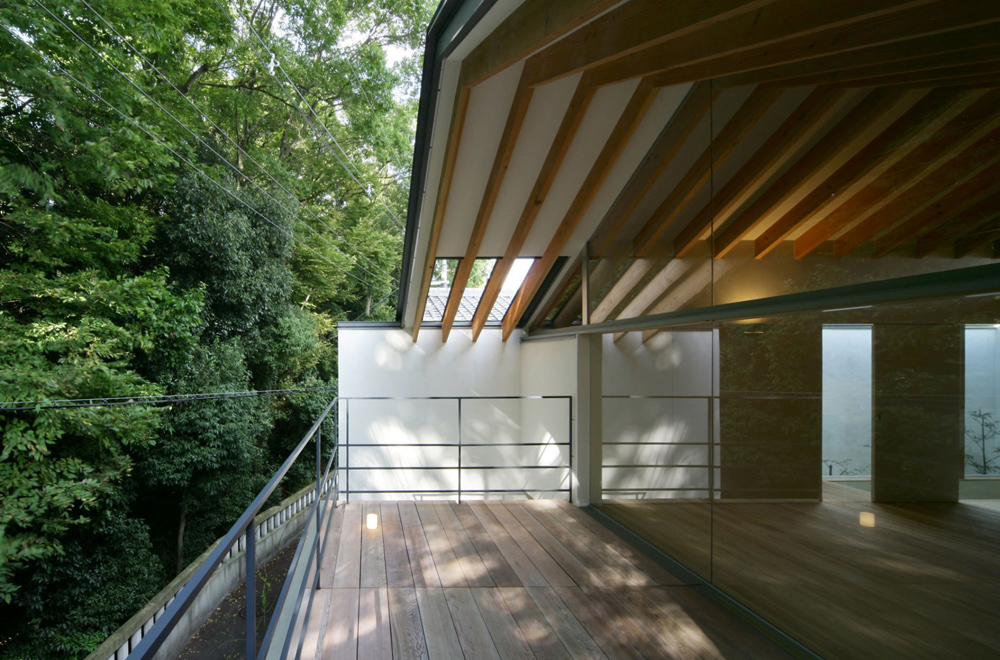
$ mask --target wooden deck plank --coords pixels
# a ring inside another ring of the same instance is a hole
[[[579,557],[579,549],[575,555],[571,548],[555,536],[530,512],[520,502],[506,502],[505,504],[510,512],[524,527],[533,537],[578,585],[599,586],[603,584],[602,580],[592,567],[585,565]]]
[[[573,659],[585,659],[606,660],[607,656],[581,623],[573,614],[569,608],[552,588],[540,587],[528,587],[527,592],[558,636]]]
[[[458,634],[459,641],[466,657],[481,660],[491,659],[501,660],[491,636],[470,589],[466,588],[445,588],[444,592],[451,616]]]
[[[554,591],[599,645],[610,660],[642,660],[642,655],[631,645],[629,640],[613,622],[608,620],[600,608],[577,587],[556,587]]]
[[[463,570],[438,518],[437,512],[432,503],[418,503],[416,507],[426,539],[443,587],[467,587],[468,583]]]
[[[467,503],[452,505],[452,509],[464,528],[497,586],[523,586],[516,573]]]
[[[322,660],[357,660],[357,651],[358,637],[357,633],[360,590],[355,588],[352,589],[330,589],[330,606],[326,629],[322,644]]]
[[[547,660],[570,660],[570,654],[528,593],[523,587],[500,587],[498,591],[505,603],[508,610],[537,658]]]
[[[653,579],[656,584],[663,585],[679,585],[686,584],[683,580],[658,564],[649,557],[623,540],[613,532],[575,505],[567,502],[540,500],[528,504],[538,506],[550,512],[554,510],[562,512],[587,529],[598,538],[613,548],[620,554]]]
[[[534,565],[525,553],[507,532],[494,515],[482,502],[475,502],[468,505],[517,575],[522,584],[526,586],[547,586],[547,581]]]
[[[429,660],[428,650],[415,591],[412,587],[408,588],[393,588],[388,588],[392,649],[393,658],[397,660]]]
[[[548,584],[552,586],[573,586],[577,584],[510,513],[502,502],[487,503],[487,507],[493,512],[496,517],[545,578]]]
[[[618,638],[625,640],[638,655],[649,660],[668,660],[675,657],[685,657],[674,654],[675,650],[664,644],[656,635],[652,628],[642,618],[616,598],[612,592],[604,588],[584,587],[580,591],[587,596],[608,623],[619,631]]]
[[[498,653],[503,660],[533,660],[535,656],[504,602],[498,590],[494,588],[475,588],[471,590]]]
[[[583,547],[586,551],[580,553],[581,557],[595,555],[599,563],[610,567],[622,575],[625,583],[634,586],[654,586],[656,583],[650,576],[633,564],[629,557],[624,556],[610,540],[605,540],[572,517],[565,515],[552,515],[535,510],[539,518],[545,517],[548,528],[560,539],[573,539],[574,550]],[[608,571],[603,571],[602,579],[613,580]],[[556,511],[565,509],[561,506]],[[596,567],[591,563],[591,569]]]
[[[443,589],[439,588],[417,588],[415,591],[427,646],[429,658],[440,659],[465,658]]]
[[[339,547],[344,515],[344,505],[332,508],[325,534],[325,548],[320,567],[320,588],[331,588],[333,584]]]
[[[333,583],[333,588],[358,588],[360,584],[361,552],[362,540],[361,530],[362,520],[362,504],[355,502],[345,504],[345,511],[337,557],[336,568]]]
[[[382,529],[387,586],[392,587],[413,587],[414,583],[402,527],[399,510],[396,502],[383,502],[380,506],[380,522]]]
[[[379,588],[364,588],[360,589],[358,624],[358,657],[367,660],[392,660],[393,656],[389,607],[387,589],[382,587]]]
[[[479,555],[467,533],[452,509],[450,503],[444,502],[435,504],[434,507],[440,522],[450,542],[469,585],[475,587],[491,587],[495,585],[487,567]]]
[[[370,588],[385,587],[387,583],[386,566],[383,539],[383,526],[380,520],[375,529],[368,529],[365,523],[367,516],[371,514],[379,515],[380,507],[378,502],[365,502],[363,507],[362,526],[362,542],[360,584],[361,588]]]
[[[441,582],[415,507],[414,502],[398,502],[398,508],[403,530],[403,534],[414,584],[418,588],[441,588]]]
[[[321,640],[322,634],[326,627],[330,604],[330,591],[321,589],[315,593],[310,614],[306,623],[306,627],[302,642],[301,660],[318,660],[321,656]]]

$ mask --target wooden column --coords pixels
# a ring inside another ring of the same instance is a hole
[[[959,482],[963,473],[964,329],[960,324],[938,325],[876,325],[873,329],[872,501],[882,503],[907,502],[957,502],[959,494]]]

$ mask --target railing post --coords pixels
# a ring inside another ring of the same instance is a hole
[[[461,503],[462,485],[461,486],[462,476],[462,399],[460,396],[457,401],[458,405],[458,457],[457,464],[458,468],[457,477],[457,486],[458,490],[457,495],[457,499],[459,504]]]
[[[246,528],[246,544],[245,556],[246,578],[246,660],[253,660],[256,655],[256,632],[255,628],[256,610],[255,581],[255,547],[256,527],[255,518],[252,516]]]
[[[315,467],[316,473],[316,534],[315,538],[316,576],[315,588],[319,588],[319,571],[321,560],[319,554],[321,529],[322,509],[322,486],[321,482],[322,478],[322,458],[321,454],[322,442],[322,425],[316,430],[316,463]]]

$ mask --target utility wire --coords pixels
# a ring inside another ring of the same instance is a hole
[[[291,393],[301,393],[323,391],[334,389],[336,385],[329,385],[306,388],[292,388],[269,390],[259,390],[142,396],[124,397],[104,397],[0,402],[0,412],[19,412],[52,409],[105,407],[137,405],[160,405],[201,401],[235,399],[277,395]]]
[[[307,116],[293,99],[289,99],[291,105],[303,118],[312,129],[315,134],[319,134],[315,127],[317,123],[327,134],[328,147],[331,141],[344,156],[343,161],[331,147],[330,152],[347,173],[372,201],[380,203],[393,220],[399,229],[403,229],[403,224],[380,196],[372,199],[372,194],[367,186],[361,183],[351,168],[361,177],[360,172],[330,130],[322,121],[310,103],[282,66],[276,55],[268,47],[251,23],[242,13],[238,12],[240,19],[270,57],[270,63],[267,63],[256,48],[252,47],[257,58],[284,92],[284,87],[273,71],[273,67],[277,66],[291,87],[309,110],[311,115],[315,118],[315,122]],[[213,0],[216,5],[227,17],[234,28],[239,33],[239,28],[230,14],[217,0]],[[351,163],[350,168],[344,161]]]
[[[399,288],[397,286],[396,288],[371,306],[370,309],[374,310],[388,299],[393,295],[398,292]],[[360,315],[351,322],[357,322],[367,316],[370,316],[371,312],[370,311]]]
[[[258,161],[249,153],[192,100],[174,84],[170,78],[165,74],[125,37],[99,12],[85,0],[80,1],[93,13],[130,49],[148,66],[160,76],[175,92],[189,104],[224,137],[245,157],[258,167],[261,172],[285,193],[291,197],[297,199],[296,195],[291,192]],[[299,202],[302,208],[318,222],[341,240],[348,241],[345,237],[322,219],[307,206]],[[387,277],[390,276],[363,253],[356,253],[375,269]]]
[[[0,25],[6,32],[32,50],[44,61],[54,67],[84,90],[102,102],[124,119],[144,133],[225,193],[270,224],[288,237],[294,242],[298,243],[334,267],[367,286],[368,284],[352,273],[346,270],[308,245],[296,239],[294,235],[274,222],[225,186],[211,177],[159,137],[155,135],[104,98],[97,92],[86,85],[55,61],[48,60],[45,55],[30,43],[22,39],[5,25]]]
[[[94,48],[91,44],[57,16],[38,0],[34,0],[37,5],[95,54],[165,114],[183,128],[231,169],[288,213],[293,218],[294,212],[259,185],[216,150],[185,123],[167,109],[123,72],[101,52]],[[340,253],[346,255],[342,250],[313,228],[306,224],[306,228]],[[377,277],[358,263],[360,269],[372,277]],[[388,277],[387,273],[380,271],[382,276]]]

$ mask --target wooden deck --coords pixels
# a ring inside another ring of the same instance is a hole
[[[371,660],[412,658],[527,659],[555,660],[573,658],[787,658],[782,652],[574,506],[556,501],[496,501],[455,504],[446,502],[355,502],[336,508],[329,518],[327,543],[312,611],[303,628],[303,660]],[[367,530],[364,523],[368,513],[378,513],[378,529]]]

